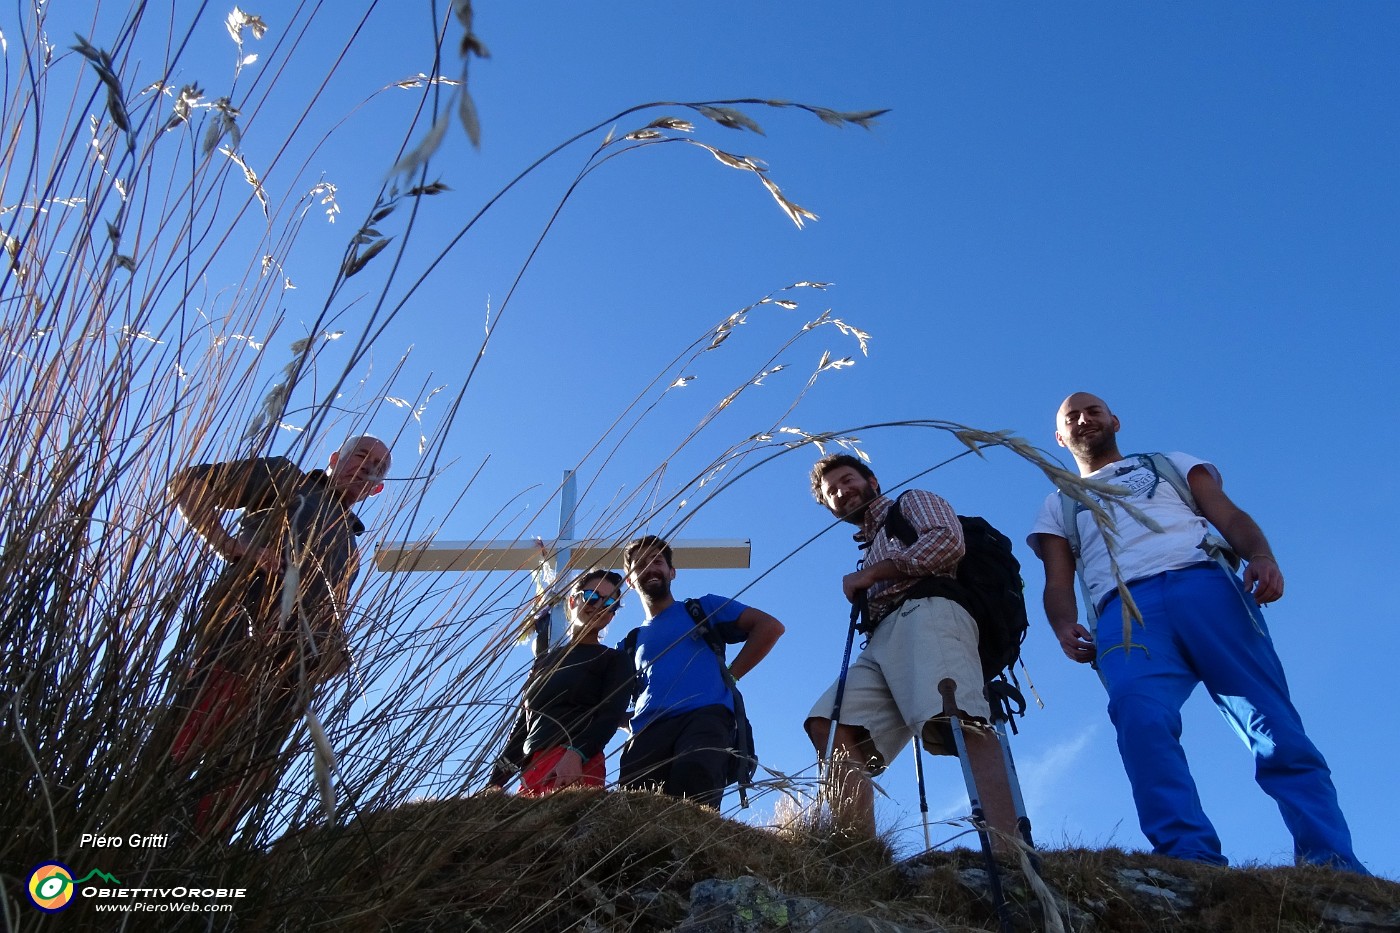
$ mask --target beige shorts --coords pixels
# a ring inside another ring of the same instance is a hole
[[[976,622],[959,604],[943,597],[910,599],[880,622],[860,656],[849,667],[840,716],[841,724],[863,727],[869,733],[875,756],[870,765],[872,774],[879,774],[911,740],[920,727],[931,720],[947,722],[942,715],[944,702],[937,685],[947,677],[956,683],[955,699],[960,718],[987,721],[990,712],[984,693]],[[955,755],[947,729],[924,729],[924,746],[933,754]],[[830,719],[837,690],[835,682],[813,705],[808,719]]]

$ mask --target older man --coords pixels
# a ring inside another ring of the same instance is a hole
[[[348,438],[330,458],[326,469],[304,472],[286,457],[271,457],[195,465],[179,471],[169,484],[170,498],[191,528],[226,565],[201,600],[195,618],[195,661],[175,704],[169,759],[186,772],[197,771],[197,785],[203,792],[193,814],[194,829],[205,837],[229,830],[269,787],[275,756],[290,734],[316,686],[348,667],[345,622],[349,593],[360,564],[355,539],[365,528],[351,506],[380,492],[392,459],[388,446],[377,438],[365,435]],[[224,514],[242,510],[236,532],[226,528]]]
[[[1074,661],[1095,664],[1108,691],[1108,707],[1144,833],[1160,855],[1226,865],[1217,833],[1203,810],[1180,743],[1180,709],[1197,684],[1204,683],[1219,709],[1245,740],[1254,757],[1256,781],[1275,800],[1294,839],[1296,859],[1366,873],[1353,852],[1350,834],[1324,758],[1306,735],[1259,608],[1283,596],[1284,578],[1260,526],[1224,493],[1220,472],[1210,463],[1182,453],[1122,455],[1116,442],[1121,422],[1100,397],[1080,391],[1066,398],[1057,412],[1055,437],[1072,454],[1083,477],[1127,487],[1126,500],[1162,529],[1151,530],[1110,497],[1100,500],[1116,521],[1117,533],[1108,542],[1091,514],[1058,492],[1047,496],[1028,541],[1046,567],[1045,612],[1065,653]],[[1242,581],[1219,562],[1211,524],[1247,564]],[[1076,561],[1090,600],[1092,630],[1078,621],[1074,584]],[[1125,628],[1118,577],[1125,583],[1144,623]]]

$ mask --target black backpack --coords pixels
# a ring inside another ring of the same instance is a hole
[[[985,680],[990,681],[1017,661],[1029,626],[1019,562],[1015,558],[1010,540],[982,517],[958,515],[965,541],[965,553],[958,565],[955,577],[925,577],[909,591],[906,598],[941,596],[957,601],[976,621],[979,631],[979,652]],[[916,541],[917,533],[899,508],[903,493],[889,510],[883,526],[887,534],[907,546]]]
[[[685,601],[684,605],[707,643],[714,652],[720,668],[721,675],[730,692],[734,706],[735,734],[732,746],[726,786],[737,783],[741,808],[748,808],[748,789],[752,787],[758,764],[752,728],[746,714],[744,699],[726,663],[725,644],[713,629],[698,600],[692,598]],[[635,662],[638,629],[632,629],[622,640],[622,650]],[[638,686],[640,690],[640,671]]]

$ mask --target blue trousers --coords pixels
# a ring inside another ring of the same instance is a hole
[[[1199,682],[1204,684],[1221,713],[1245,742],[1254,758],[1256,782],[1277,804],[1294,841],[1296,860],[1367,873],[1353,852],[1350,832],[1339,806],[1327,763],[1307,735],[1289,695],[1284,673],[1260,613],[1237,579],[1213,563],[1163,573],[1132,583],[1129,588],[1146,624],[1132,626],[1130,647],[1124,648],[1121,600],[1115,593],[1103,607],[1096,632],[1097,668],[1109,694],[1108,709],[1143,831],[1157,854],[1222,865],[1227,864],[1217,833],[1205,814],[1181,744],[1181,707]]]

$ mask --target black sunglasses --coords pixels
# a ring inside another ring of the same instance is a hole
[[[605,595],[591,589],[577,591],[575,595],[583,600],[583,602],[590,605],[601,602],[604,609],[617,610],[620,606],[620,595],[616,593],[609,595]]]

